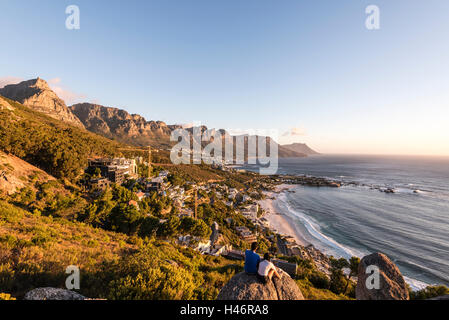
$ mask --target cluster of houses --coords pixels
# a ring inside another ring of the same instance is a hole
[[[192,190],[208,192],[214,191],[215,196],[237,212],[239,212],[261,230],[268,227],[267,219],[259,216],[259,206],[246,192],[217,183],[210,183],[203,185],[198,185],[194,183],[186,183],[190,185],[188,192],[184,187],[171,185],[168,181],[169,171],[161,171],[156,178],[139,178],[137,167],[138,160],[121,158],[110,159],[106,158],[89,160],[88,172],[97,172],[96,176],[89,181],[89,187],[93,189],[104,189],[113,183],[121,185],[128,179],[135,179],[135,184],[130,186],[131,190],[137,182],[141,188],[135,193],[139,201],[156,192],[160,195],[168,196],[178,211],[180,217],[188,216],[194,217],[194,211],[186,205],[186,201],[192,200]],[[244,253],[233,249],[231,245],[225,244],[220,233],[218,223],[213,223],[212,228],[212,233],[209,240],[205,241],[189,235],[178,237],[177,241],[181,245],[189,246],[204,254],[217,256],[221,255],[233,259],[244,259]],[[242,240],[250,244],[257,241],[257,235],[245,226],[236,226],[235,229]],[[288,239],[284,239],[288,250],[291,255],[295,254],[304,255],[292,240],[290,244]],[[138,207],[138,203],[132,200],[129,204]],[[229,170],[224,166],[220,166],[220,170]],[[297,265],[286,267],[293,269]],[[204,201],[208,199],[199,199]]]

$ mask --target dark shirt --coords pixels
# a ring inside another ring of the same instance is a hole
[[[246,250],[245,253],[245,265],[244,269],[246,273],[257,274],[257,265],[261,258],[260,257],[258,254],[250,250]]]

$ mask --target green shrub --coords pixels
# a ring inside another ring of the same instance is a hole
[[[445,295],[449,295],[449,288],[445,286],[441,285],[439,286],[429,286],[421,290],[415,292],[413,291],[410,292],[410,299],[413,300],[423,300],[432,298]]]
[[[336,294],[340,294],[344,293],[345,290],[347,285],[347,280],[342,270],[340,269],[334,269],[332,272],[331,276],[329,289]]]
[[[316,288],[321,289],[329,289],[330,287],[330,281],[328,277],[323,273],[319,271],[314,270],[308,277],[308,279],[312,285]]]

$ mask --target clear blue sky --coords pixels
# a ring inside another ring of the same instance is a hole
[[[281,142],[305,142],[322,152],[345,153],[428,154],[449,154],[449,0],[369,0],[310,0],[306,1],[222,0],[61,1],[31,1],[1,0],[0,5],[0,35],[2,46],[0,52],[0,78],[16,77],[22,79],[40,77],[54,82],[56,86],[74,94],[74,101],[84,100],[121,108],[153,120],[160,120],[170,123],[187,123],[198,121],[215,128],[254,128],[279,129],[281,133],[294,128],[297,134],[281,137]],[[72,4],[78,5],[81,11],[81,30],[71,32],[65,28],[65,7]],[[370,3],[380,7],[380,30],[370,31],[365,28],[365,9]]]

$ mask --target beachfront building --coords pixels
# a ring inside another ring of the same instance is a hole
[[[235,228],[237,232],[239,232],[241,238],[246,242],[250,243],[255,242],[257,241],[257,237],[246,227],[242,226],[239,226]]]
[[[259,205],[257,204],[252,204],[244,207],[242,211],[242,215],[251,220],[256,220],[257,218],[257,214],[259,210]]]

